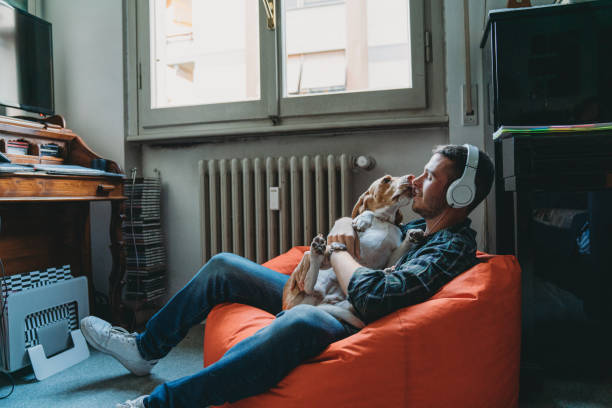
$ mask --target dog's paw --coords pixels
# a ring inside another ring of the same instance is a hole
[[[355,231],[359,232],[363,232],[371,226],[371,218],[367,217],[357,216],[359,217],[354,218],[352,222],[352,225]]]
[[[423,230],[417,229],[409,229],[407,233],[407,237],[409,241],[413,243],[418,244],[424,241],[425,237],[425,234]]]
[[[311,244],[311,253],[318,255],[323,255],[325,252],[327,244],[326,240],[322,234],[318,234],[313,240]]]

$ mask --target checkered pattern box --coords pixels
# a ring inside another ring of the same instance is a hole
[[[9,340],[11,336],[23,336],[25,349],[38,345],[39,341],[37,334],[39,328],[64,320],[68,321],[69,332],[78,328],[78,305],[76,300],[71,299],[62,304],[35,311],[26,315],[24,325],[24,332],[20,334],[9,333],[9,319],[12,313],[17,313],[8,306],[8,301],[11,296],[17,293],[23,293],[33,289],[53,285],[73,278],[69,264],[59,268],[50,268],[44,271],[36,271],[8,276],[3,279],[1,283],[2,314],[0,336],[1,353],[0,368],[5,371],[14,371],[15,367],[10,367],[10,359]]]

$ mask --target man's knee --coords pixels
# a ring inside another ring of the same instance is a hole
[[[290,309],[285,312],[288,326],[289,325],[292,330],[312,334],[319,331],[322,332],[327,332],[327,326],[336,324],[336,320],[329,314],[313,305],[300,304]]]
[[[204,281],[212,278],[215,279],[222,276],[226,276],[227,272],[234,270],[234,266],[236,261],[239,256],[231,253],[224,253],[215,254],[196,274],[194,278],[198,281]]]
[[[222,252],[215,255],[208,261],[204,268],[208,267],[214,269],[225,269],[232,266],[236,261],[241,257],[235,254],[226,252]]]

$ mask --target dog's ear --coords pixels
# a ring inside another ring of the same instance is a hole
[[[371,199],[371,197],[369,193],[369,191],[365,191],[359,198],[353,209],[351,214],[351,218],[355,218],[356,217],[364,211],[367,207],[366,208],[367,201]]]
[[[394,225],[399,225],[403,220],[403,216],[400,210],[398,209],[396,213],[395,219],[394,223],[396,224]]]

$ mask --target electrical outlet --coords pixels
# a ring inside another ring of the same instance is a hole
[[[462,114],[462,126],[478,126],[478,92],[477,85],[475,84],[471,86],[471,90],[472,110],[471,114],[466,113],[467,107],[467,97],[466,86],[465,84],[461,86],[462,104],[461,108]]]

